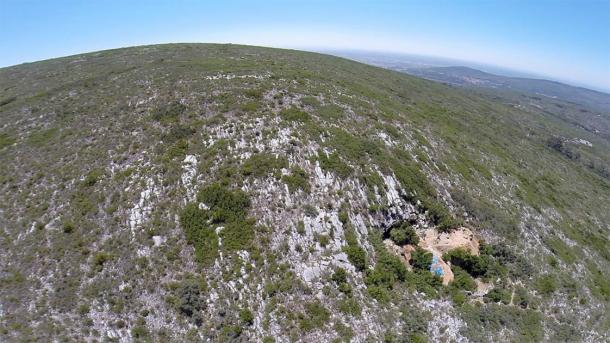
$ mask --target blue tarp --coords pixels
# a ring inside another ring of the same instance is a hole
[[[442,277],[444,274],[442,268],[439,263],[439,259],[438,256],[434,255],[433,256],[432,263],[430,267],[430,272],[434,273],[438,276]]]

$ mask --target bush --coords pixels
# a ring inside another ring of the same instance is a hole
[[[254,225],[254,219],[238,221],[227,223],[219,234],[221,235],[223,248],[228,251],[247,250],[251,249],[255,234]]]
[[[410,263],[415,269],[424,270],[429,270],[432,263],[433,258],[433,254],[419,247],[416,247],[416,250],[411,253],[411,258]]]
[[[248,309],[242,309],[241,311],[240,309],[239,316],[240,320],[245,324],[249,326],[253,324],[254,320],[254,317],[252,312]]]
[[[320,165],[320,168],[326,171],[334,173],[338,176],[342,178],[346,178],[350,176],[353,170],[349,165],[342,161],[342,160],[338,153],[335,152],[329,155],[322,151],[318,151],[318,157]]]
[[[358,302],[358,300],[353,297],[347,297],[339,302],[339,311],[345,314],[351,315],[354,316],[360,316],[362,311],[361,307]]]
[[[330,312],[318,301],[313,302],[305,304],[305,313],[299,315],[299,325],[302,330],[307,332],[322,327],[329,321],[330,317]]]
[[[406,244],[417,245],[419,242],[419,238],[413,227],[412,228],[409,224],[404,222],[399,225],[392,227],[390,233],[390,238],[398,245],[408,245]]]
[[[337,268],[333,274],[331,278],[337,285],[347,282],[347,272],[342,268]]]
[[[536,288],[541,294],[545,295],[549,295],[555,292],[557,288],[557,286],[555,278],[551,275],[546,275],[542,276],[537,280],[535,284]]]
[[[347,255],[348,259],[353,266],[359,271],[363,271],[366,267],[367,258],[364,249],[359,246],[348,246],[344,248],[344,251]]]
[[[290,192],[294,192],[300,189],[309,194],[310,189],[310,185],[308,180],[309,178],[308,174],[301,168],[293,168],[291,175],[286,175],[282,176],[282,181],[287,184],[288,188],[289,188]]]
[[[174,122],[177,121],[178,117],[185,112],[186,106],[177,101],[172,101],[166,105],[159,107],[152,112],[152,118],[157,121],[164,123]]]
[[[511,299],[511,293],[505,289],[496,287],[490,291],[485,295],[485,298],[490,301],[496,303],[500,302],[506,305],[510,303]]]
[[[458,266],[463,269],[467,272],[474,277],[482,276],[486,273],[490,262],[486,256],[479,256],[473,255],[468,251],[462,248],[458,248],[448,252],[443,256],[443,260],[449,262],[453,265]]]
[[[74,232],[74,231],[76,228],[75,224],[73,222],[69,221],[65,222],[64,221],[63,227],[62,229],[64,233],[69,233],[67,234]]]
[[[202,189],[197,196],[197,200],[207,205],[211,212],[211,217],[214,222],[219,223],[245,219],[250,203],[250,201],[246,193],[240,190],[232,191],[226,187],[216,183]]]
[[[105,263],[109,261],[112,257],[113,256],[109,253],[105,252],[99,252],[93,256],[93,269],[97,272],[98,272],[102,271]]]
[[[245,161],[242,167],[242,174],[245,176],[264,177],[274,172],[288,167],[288,162],[285,158],[281,157],[277,157],[270,154],[260,153],[253,155]]]
[[[292,107],[291,108],[285,109],[280,112],[280,116],[283,120],[293,122],[299,122],[303,123],[307,122],[311,119],[310,118],[309,114],[296,108]]]
[[[454,279],[451,284],[451,286],[455,287],[462,290],[471,291],[471,292],[476,290],[476,284],[473,278],[466,272],[458,266],[453,266],[452,269],[454,275]]]
[[[176,290],[176,293],[178,301],[177,307],[180,313],[192,319],[196,325],[201,325],[202,321],[201,311],[205,309],[205,303],[202,288],[200,282],[194,279],[186,279],[179,284]]]
[[[208,215],[206,211],[199,209],[198,204],[194,203],[190,203],[180,212],[180,224],[184,231],[188,243],[193,245],[195,249],[195,256],[197,261],[204,264],[212,264],[218,255],[218,238],[213,228],[209,227],[207,223]]]

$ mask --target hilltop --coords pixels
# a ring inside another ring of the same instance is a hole
[[[486,95],[331,56],[306,52],[234,45],[172,44],[101,51],[0,69],[0,341],[322,341],[474,341],[604,341],[609,339],[609,259],[610,141],[578,121],[570,122],[546,109],[516,106]]]

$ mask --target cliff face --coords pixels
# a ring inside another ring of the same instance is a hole
[[[583,341],[608,340],[608,246],[610,181],[586,163],[608,164],[609,142],[601,137],[547,115],[490,101],[467,92],[338,58],[303,52],[228,45],[188,45],[180,44],[111,50],[0,69],[0,334],[3,341],[335,341]],[[561,150],[547,143],[561,137]],[[569,143],[579,139],[587,140],[592,146]],[[565,150],[580,154],[578,159],[568,157]],[[435,277],[437,263],[444,271]]]

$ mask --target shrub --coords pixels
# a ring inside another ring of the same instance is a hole
[[[157,121],[164,123],[174,122],[177,121],[178,117],[185,112],[186,106],[177,101],[173,101],[165,105],[157,108],[152,112],[152,118]]]
[[[535,284],[536,288],[541,294],[545,295],[549,295],[555,292],[557,288],[557,286],[555,278],[551,275],[547,274],[542,276],[537,280]]]
[[[102,177],[103,173],[103,171],[99,169],[95,169],[90,172],[87,175],[82,182],[82,186],[87,187],[91,187],[96,184],[98,180]]]
[[[324,234],[322,235],[317,235],[316,238],[321,247],[325,247],[329,244],[330,240],[329,236]]]
[[[411,253],[411,258],[410,263],[415,269],[424,270],[429,270],[432,263],[433,258],[433,254],[419,247],[416,247],[416,250]]]
[[[299,314],[299,325],[302,331],[310,331],[314,329],[323,327],[330,318],[330,312],[318,301],[313,302],[305,304],[305,314]]]
[[[16,141],[16,139],[8,134],[6,133],[0,133],[0,150],[5,147],[9,146],[15,143]]]
[[[333,274],[331,278],[337,285],[347,282],[347,272],[342,268],[337,268]]]
[[[65,222],[64,221],[63,228],[63,232],[66,233],[73,233],[76,228],[73,222],[69,221]]]
[[[226,223],[221,233],[223,248],[228,251],[246,250],[250,250],[254,237],[254,220],[245,220]]]
[[[366,253],[362,247],[358,246],[348,246],[343,249],[347,255],[348,259],[353,266],[359,271],[363,271],[366,267],[366,263],[367,259],[366,257]]]
[[[511,293],[505,289],[496,287],[490,291],[485,295],[485,298],[490,301],[496,303],[500,302],[506,305],[510,303],[511,299]]]
[[[280,113],[280,116],[283,120],[293,122],[299,122],[304,123],[309,121],[311,116],[307,113],[303,111],[293,107],[282,110]]]
[[[212,264],[218,254],[218,239],[213,229],[207,225],[208,215],[204,210],[199,209],[198,204],[194,203],[190,203],[180,212],[180,223],[184,231],[188,243],[192,244],[195,249],[195,256],[197,261],[204,264]]]
[[[408,245],[406,244],[417,245],[419,242],[419,238],[413,227],[411,227],[408,223],[401,223],[401,224],[391,228],[390,235],[391,239],[398,245]]]
[[[177,307],[180,313],[192,319],[196,325],[201,325],[202,321],[202,317],[200,313],[205,307],[203,292],[200,282],[194,279],[186,279],[179,284],[176,290],[177,299],[178,299]]]
[[[99,252],[94,255],[93,260],[93,269],[97,272],[99,272],[103,270],[104,264],[112,258],[112,254],[105,252]]]
[[[322,151],[318,151],[318,157],[320,165],[320,168],[326,171],[335,173],[338,176],[342,178],[346,178],[350,176],[353,170],[349,165],[342,161],[342,160],[338,153],[335,152],[329,155]]]
[[[282,176],[282,181],[287,184],[288,188],[289,188],[290,192],[294,192],[300,189],[309,194],[310,189],[310,185],[308,180],[309,178],[307,173],[303,169],[299,168],[293,168],[291,175],[286,175]]]
[[[239,316],[240,320],[245,324],[249,326],[253,324],[254,320],[254,316],[252,312],[248,309],[242,309],[241,311],[240,309]]]
[[[264,177],[274,172],[288,167],[288,162],[285,158],[273,156],[274,155],[263,153],[253,155],[245,161],[242,167],[242,174],[245,176]]]
[[[463,269],[467,272],[474,277],[481,276],[485,274],[488,268],[489,264],[489,259],[484,256],[479,256],[473,255],[468,251],[462,248],[457,248],[446,253],[443,257],[444,260],[451,262],[452,265],[458,266]]]
[[[240,190],[231,191],[226,187],[216,183],[202,189],[197,196],[197,200],[207,205],[210,209],[213,221],[218,223],[244,219],[250,205],[250,201],[246,193]]]
[[[360,316],[362,311],[361,307],[358,302],[358,300],[353,297],[347,297],[339,302],[339,309],[342,313],[354,316]]]
[[[314,206],[310,204],[306,204],[304,207],[304,211],[307,216],[312,217],[317,217],[319,213],[315,206]]]
[[[476,291],[476,284],[473,278],[466,272],[458,266],[453,266],[452,269],[454,275],[454,279],[451,284],[451,286],[464,290],[469,291]]]

